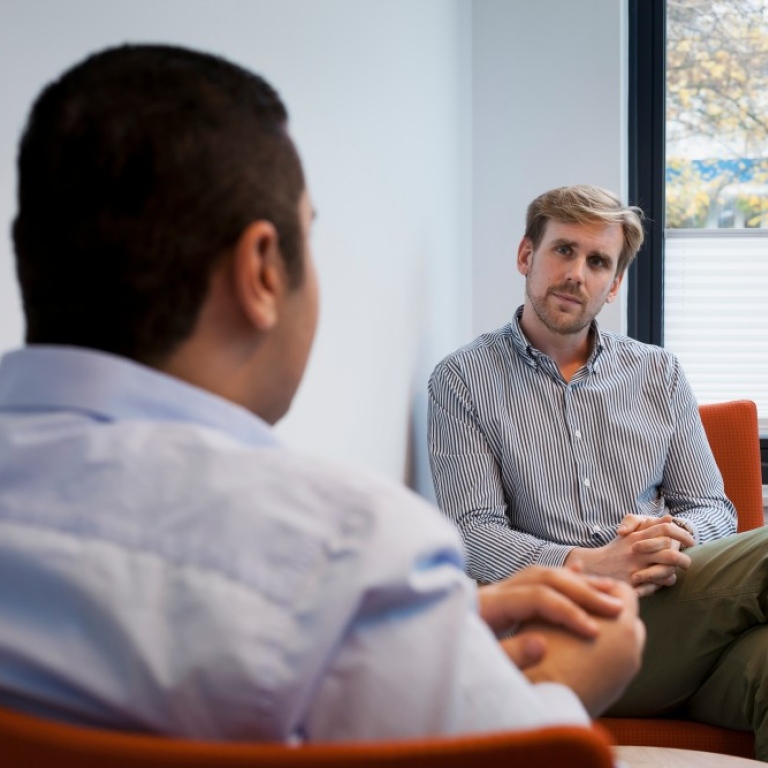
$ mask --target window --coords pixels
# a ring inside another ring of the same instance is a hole
[[[668,347],[678,355],[700,402],[745,398],[757,402],[763,434],[768,438],[768,10],[765,0],[630,0],[630,200],[644,208],[650,219],[648,243],[629,276],[629,333],[640,340]]]

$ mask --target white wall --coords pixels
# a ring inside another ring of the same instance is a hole
[[[473,275],[472,336],[505,324],[524,298],[524,281],[515,268],[516,248],[523,233],[526,206],[534,197],[550,188],[576,183],[591,183],[625,194],[626,122],[624,0],[536,0],[532,2],[501,0],[475,0],[473,7]],[[622,331],[626,312],[623,300],[607,306],[599,318],[605,327]]]
[[[426,364],[458,343],[457,325],[468,322],[469,295],[461,296],[460,283],[468,284],[468,188],[460,186],[461,132],[466,130],[467,117],[460,108],[460,91],[468,86],[467,51],[460,41],[469,36],[468,4],[459,0],[135,0],[129,3],[103,0],[2,0],[0,7],[0,93],[4,94],[0,122],[0,352],[20,344],[23,332],[8,229],[15,210],[15,147],[32,99],[46,82],[91,51],[126,41],[174,42],[218,52],[265,75],[281,92],[291,111],[292,131],[304,159],[311,192],[318,212],[313,244],[321,279],[321,324],[307,376],[288,418],[279,427],[286,441],[323,454],[366,464],[400,479],[407,474],[412,395],[427,375]]]
[[[504,323],[522,298],[522,282],[515,273],[513,257],[528,200],[548,187],[582,180],[623,190],[623,0],[306,0],[0,0],[0,94],[0,223],[0,352],[20,344],[23,332],[8,229],[15,211],[15,148],[32,99],[46,82],[91,51],[124,41],[173,42],[220,53],[268,77],[285,98],[319,215],[313,242],[321,278],[321,325],[306,379],[280,432],[287,442],[332,457],[372,467],[430,493],[424,449],[424,395],[427,376],[439,358],[478,333]],[[615,304],[602,322],[617,329],[623,324],[623,312]]]

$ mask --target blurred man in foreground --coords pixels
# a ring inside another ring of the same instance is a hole
[[[295,741],[361,740],[529,727],[552,723],[585,723],[616,699],[638,667],[644,634],[632,590],[610,579],[584,577],[575,569],[529,569],[507,582],[479,591],[464,574],[459,536],[436,510],[392,482],[358,474],[281,447],[270,427],[286,413],[304,372],[317,322],[318,291],[310,244],[313,209],[279,95],[263,79],[214,56],[165,46],[128,46],[99,53],[70,70],[44,91],[33,108],[19,156],[19,209],[13,232],[27,324],[27,346],[6,356],[0,365],[0,703],[36,714],[100,726],[208,738]]]

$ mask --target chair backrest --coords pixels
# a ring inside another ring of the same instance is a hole
[[[559,727],[476,736],[446,737],[389,743],[290,747],[272,744],[215,743],[112,732],[57,723],[0,709],[0,764],[5,768],[39,768],[44,765],[59,768],[226,768],[364,768],[507,768],[514,765],[535,768],[612,768],[612,754],[608,738],[599,728]]]
[[[698,408],[715,459],[722,474],[726,496],[733,502],[738,514],[738,532],[750,530],[764,525],[761,463],[757,409],[755,403],[749,400],[734,401],[703,405]]]

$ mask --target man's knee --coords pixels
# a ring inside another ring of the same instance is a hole
[[[679,575],[678,582],[673,589],[685,588],[692,589],[699,594],[707,593],[715,597],[744,589],[766,592],[768,588],[768,526],[766,526],[695,547],[687,551],[692,561],[689,569]]]

